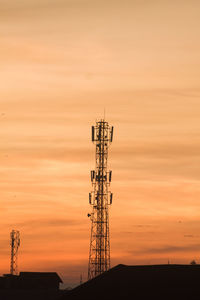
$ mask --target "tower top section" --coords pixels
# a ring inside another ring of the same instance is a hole
[[[102,119],[98,121],[97,121],[95,126],[92,126],[92,142],[97,142],[97,143],[103,140],[105,142],[112,143],[113,139],[113,132],[114,128],[113,126],[109,126],[108,122],[103,119]]]

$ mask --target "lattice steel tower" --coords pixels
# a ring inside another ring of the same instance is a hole
[[[113,139],[113,127],[110,127],[108,123],[104,120],[96,121],[96,126],[92,126],[92,140],[96,145],[96,163],[95,170],[91,171],[91,180],[93,189],[91,193],[89,193],[89,202],[92,207],[92,213],[87,215],[91,220],[91,231],[90,246],[89,257],[88,276],[88,280],[106,271],[110,268],[110,251],[109,228],[109,207],[112,203],[113,194],[109,191],[109,187],[111,182],[112,172],[107,170],[108,150],[109,146]]]
[[[18,273],[18,266],[17,262],[18,258],[18,249],[20,245],[20,235],[19,231],[12,230],[11,234],[10,232],[10,236],[11,254],[11,261],[10,270],[10,274],[15,275],[19,274]]]

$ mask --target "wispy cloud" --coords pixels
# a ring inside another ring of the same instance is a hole
[[[137,253],[150,254],[162,254],[173,253],[192,252],[196,252],[200,250],[200,244],[193,244],[189,245],[184,245],[180,246],[172,245],[167,245],[162,247],[152,248],[141,249],[140,251],[136,251]],[[133,253],[132,251],[131,253]]]
[[[54,218],[50,218],[46,219],[42,218],[37,218],[39,219],[34,219],[21,222],[15,224],[15,226],[20,227],[18,226],[26,228],[27,226],[30,230],[30,228],[43,227],[41,226],[50,227],[64,227],[79,226],[84,223],[81,221],[76,219],[72,219]]]

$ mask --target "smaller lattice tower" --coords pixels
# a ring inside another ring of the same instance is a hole
[[[88,279],[91,279],[110,269],[110,249],[109,226],[109,207],[112,203],[113,194],[110,192],[109,187],[111,182],[112,172],[108,170],[107,166],[108,156],[108,150],[109,146],[112,142],[113,138],[113,127],[109,126],[108,122],[104,120],[96,121],[96,126],[92,126],[92,140],[96,147],[96,163],[95,170],[91,170],[91,178],[93,190],[89,195],[89,202],[92,207],[92,213],[87,215],[91,220],[91,228],[90,247],[89,258],[88,275]]]
[[[17,264],[18,256],[18,251],[20,244],[20,235],[19,231],[12,230],[11,234],[10,232],[10,236],[11,254],[11,259],[10,270],[10,274],[15,275],[19,274],[18,273],[18,262]]]

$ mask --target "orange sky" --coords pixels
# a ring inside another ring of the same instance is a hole
[[[130,0],[118,1],[76,0],[0,0],[0,167],[1,176],[0,189],[0,274],[8,273],[10,260],[9,234],[12,229],[20,229],[22,242],[20,247],[19,266],[20,271],[57,271],[68,286],[78,283],[81,272],[86,281],[88,257],[90,222],[86,215],[89,211],[88,194],[91,189],[90,170],[94,168],[94,154],[95,148],[90,139],[91,125],[106,112],[106,119],[115,127],[113,144],[110,149],[109,166],[113,171],[113,180],[111,188],[114,198],[110,214],[111,246],[112,266],[121,263],[132,264],[175,263],[189,263],[193,258],[200,262],[200,201],[199,169],[200,95],[200,2],[193,0]]]

